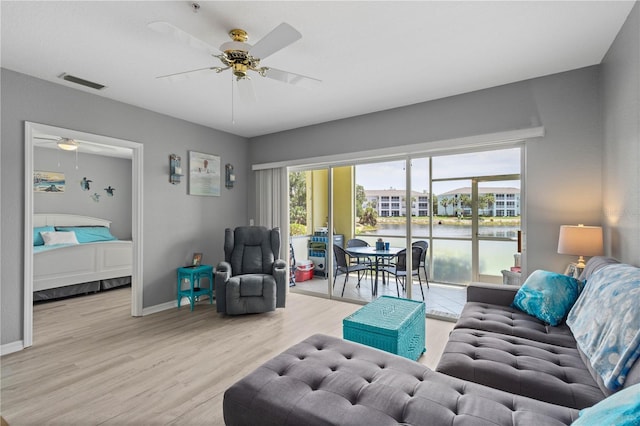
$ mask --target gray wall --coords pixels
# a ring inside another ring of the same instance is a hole
[[[598,85],[599,68],[595,66],[434,101],[250,139],[250,156],[252,164],[339,154],[360,152],[366,155],[366,150],[429,142],[544,125],[546,137],[528,142],[526,148],[526,196],[525,203],[528,213],[526,243],[528,270],[542,269],[564,271],[566,264],[576,258],[556,254],[560,224],[600,224],[602,220],[601,170],[602,132]],[[253,193],[249,197],[251,209],[255,209]]]
[[[640,266],[640,80],[640,3],[636,3],[624,25],[602,63],[604,142],[604,198],[605,238],[609,254],[625,262]]]
[[[186,263],[194,251],[203,251],[205,263],[215,264],[223,258],[223,246],[224,228],[247,223],[248,144],[246,139],[62,86],[3,69],[1,75],[1,207],[1,270],[0,275],[1,343],[5,344],[22,340],[23,306],[24,151],[24,120],[142,143],[144,147],[144,200],[143,204],[144,266],[144,308],[175,300],[175,268]],[[172,186],[168,180],[169,155],[174,153],[186,158],[189,149],[221,156],[221,164],[233,163],[238,178],[233,190],[222,188],[221,197],[203,197],[187,195],[187,182]]]
[[[95,217],[111,220],[111,233],[118,238],[124,240],[130,240],[132,231],[132,160],[113,157],[82,153],[78,153],[76,170],[76,153],[47,148],[35,147],[34,152],[34,170],[65,173],[65,192],[37,192],[33,194],[34,213],[64,213]],[[90,180],[89,190],[84,190],[80,183],[84,177]],[[110,197],[104,188],[110,187],[116,189]],[[94,194],[99,194],[98,201],[94,201]]]

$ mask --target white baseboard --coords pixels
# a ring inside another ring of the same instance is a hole
[[[176,300],[156,305],[145,308],[143,308],[143,316],[149,315],[155,313],[170,309],[177,307],[177,302]]]
[[[13,342],[6,344],[0,346],[0,356],[8,355],[9,354],[20,351],[24,349],[23,341],[21,340],[19,341]]]
[[[143,316],[148,315],[166,310],[171,309],[177,308],[177,301],[173,301],[164,303],[145,308],[143,310]],[[187,307],[188,310],[189,304],[189,299],[184,297],[181,303],[181,308]],[[195,303],[197,304],[210,304],[208,297],[203,299]],[[214,305],[215,303],[215,296],[214,298]]]

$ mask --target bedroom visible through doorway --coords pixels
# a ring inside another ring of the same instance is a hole
[[[35,123],[25,122],[25,228],[24,232],[25,250],[24,289],[24,307],[23,348],[33,345],[33,292],[34,288],[33,269],[34,217],[34,196],[33,183],[35,167],[34,160],[34,154],[37,136],[47,135],[89,142],[94,148],[102,146],[108,151],[126,151],[130,152],[131,170],[130,191],[124,191],[131,198],[130,225],[130,235],[133,242],[131,249],[132,256],[131,267],[131,316],[142,316],[142,205],[143,147],[140,143],[61,128]]]

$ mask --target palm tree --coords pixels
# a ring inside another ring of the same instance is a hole
[[[451,202],[452,201],[450,198],[446,197],[441,197],[443,198],[439,198],[439,202],[444,208],[445,212],[445,216],[449,215],[448,214],[447,208]]]
[[[466,208],[471,209],[472,207],[471,198],[469,195],[465,194],[461,194],[459,198],[459,206],[462,211],[463,216],[464,214],[464,209]]]
[[[487,193],[482,195],[481,194],[479,202],[482,207],[485,211],[484,215],[490,215],[490,212],[492,212],[495,199],[494,194],[491,193]]]

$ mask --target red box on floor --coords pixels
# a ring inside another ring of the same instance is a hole
[[[313,278],[313,272],[314,266],[311,261],[302,261],[301,264],[296,267],[295,274],[295,282],[301,282],[309,280]]]

